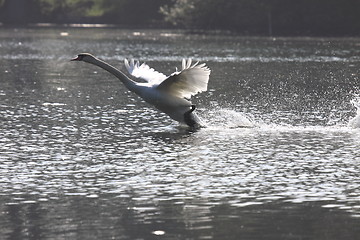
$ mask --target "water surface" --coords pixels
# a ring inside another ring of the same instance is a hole
[[[0,221],[0,234],[5,239],[268,239],[360,239],[360,182],[359,178],[360,148],[356,103],[358,103],[360,58],[359,39],[311,38],[256,38],[215,35],[186,34],[180,31],[61,28],[35,28],[31,29],[0,29],[0,36]],[[181,59],[191,57],[208,65],[212,70],[208,92],[200,94],[193,99],[199,114],[208,127],[195,132],[180,126],[165,115],[156,111],[124,88],[116,78],[96,67],[88,64],[67,61],[80,52],[90,52],[123,70],[123,57],[136,58],[146,62],[159,71],[169,74],[179,67]]]

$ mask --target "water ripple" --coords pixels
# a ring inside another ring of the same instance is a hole
[[[265,40],[265,46],[252,46],[250,41],[242,41],[226,45],[227,49],[219,48],[223,41],[189,41],[181,45],[176,39],[165,43],[151,37],[140,41],[132,34],[130,40],[123,36],[111,40],[101,37],[95,41],[69,31],[68,37],[75,35],[70,42],[63,38],[48,40],[46,48],[42,48],[43,43],[25,38],[15,42],[9,38],[0,39],[3,47],[0,57],[4,63],[1,68],[4,83],[0,93],[0,194],[8,205],[48,202],[66,197],[96,199],[104,197],[127,199],[128,208],[138,213],[138,219],[156,214],[160,203],[186,206],[183,211],[191,217],[205,216],[210,207],[222,204],[243,208],[278,201],[295,203],[322,202],[324,208],[338,208],[358,215],[360,198],[359,165],[359,130],[356,126],[357,112],[349,127],[347,123],[354,109],[348,100],[354,98],[346,87],[356,85],[358,54],[351,40],[345,42],[350,51],[343,51],[341,45],[335,45],[333,53],[323,44],[316,54],[312,53],[316,39],[307,47],[298,49],[295,43],[286,55],[282,47],[284,42]],[[171,69],[173,61],[192,56],[198,60],[210,62],[213,71],[208,93],[194,99],[200,115],[209,127],[194,132],[179,126],[166,116],[151,108],[128,92],[112,77],[90,66],[65,64],[79,49],[83,51],[102,49],[96,54],[107,61],[120,61],[124,57],[144,56],[144,60]],[[192,225],[193,229],[211,228],[204,217],[204,224]],[[84,39],[80,45],[74,38]]]

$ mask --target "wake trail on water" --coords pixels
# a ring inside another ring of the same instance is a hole
[[[255,129],[265,131],[300,131],[298,132],[307,131],[323,131],[327,132],[336,131],[347,131],[351,128],[360,128],[360,97],[352,102],[357,109],[357,115],[346,124],[340,124],[329,126],[318,125],[310,126],[306,125],[302,126],[296,126],[288,124],[284,124],[266,123],[260,120],[255,120],[253,116],[250,114],[239,112],[238,111],[224,108],[218,108],[210,110],[204,110],[201,115],[203,121],[208,129],[219,130],[225,130],[248,129]]]

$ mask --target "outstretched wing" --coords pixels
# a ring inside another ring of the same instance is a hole
[[[135,62],[132,58],[129,62],[126,58],[124,61],[125,65],[126,68],[131,75],[137,78],[140,78],[148,82],[153,85],[155,84],[159,84],[160,83],[167,78],[164,74],[158,72],[152,68],[150,68],[147,64],[143,63],[140,66],[139,61]]]
[[[191,66],[191,59],[187,60],[183,59],[182,64],[182,70],[174,73],[160,83],[157,87],[158,90],[164,91],[172,95],[182,98],[189,98],[193,95],[207,90],[207,87],[210,73],[210,69],[204,64],[199,64],[197,62]]]

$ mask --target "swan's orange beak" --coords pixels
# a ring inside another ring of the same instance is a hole
[[[81,60],[79,56],[76,57],[70,60],[71,61],[80,61]]]

